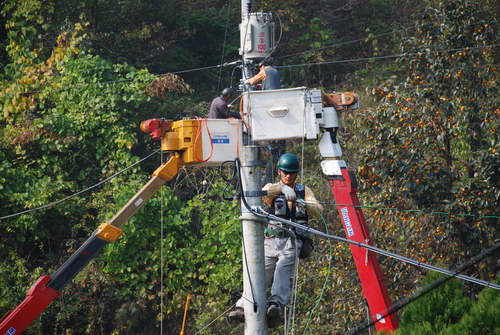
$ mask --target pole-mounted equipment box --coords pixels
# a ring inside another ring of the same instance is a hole
[[[161,139],[162,147],[162,151],[180,153],[180,157],[185,165],[213,166],[218,165],[226,161],[231,161],[240,156],[241,148],[243,144],[242,135],[242,130],[243,126],[241,120],[233,119],[187,119],[173,122],[169,130],[164,133]]]
[[[319,132],[319,126],[323,121],[322,96],[320,90],[311,90],[303,87],[285,89],[257,91],[251,91],[243,93],[243,111],[246,116],[250,129],[252,140],[257,142],[262,141],[268,141],[292,139],[297,138],[316,139]]]
[[[240,54],[244,55],[245,59],[251,60],[253,59],[258,60],[263,59],[269,56],[275,47],[274,26],[274,22],[272,22],[272,13],[259,13],[251,13],[243,17],[240,26]]]

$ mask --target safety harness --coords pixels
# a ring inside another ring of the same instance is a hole
[[[272,203],[267,210],[269,213],[306,226],[308,225],[308,215],[305,208],[294,206],[290,209],[285,198],[283,193],[281,193],[274,198]],[[277,237],[293,237],[289,230],[283,229],[278,229],[283,225],[276,221],[272,221],[265,230],[265,234],[266,238]],[[294,190],[298,199],[305,199],[305,187],[300,184],[294,184]],[[301,229],[292,228],[293,232],[297,235],[305,237],[308,235]]]

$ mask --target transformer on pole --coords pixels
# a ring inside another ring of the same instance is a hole
[[[273,17],[272,13],[265,13],[261,12],[255,13],[251,13],[252,5],[252,0],[242,0],[242,21],[239,26],[240,30],[240,44],[239,53],[242,57],[243,61],[243,67],[242,71],[243,75],[242,82],[247,79],[253,76],[255,67],[259,62],[270,57],[275,48],[275,38]]]

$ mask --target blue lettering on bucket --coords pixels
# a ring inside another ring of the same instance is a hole
[[[213,133],[212,136],[212,143],[217,144],[229,144],[230,142],[229,133]]]
[[[347,231],[348,237],[354,236],[354,232],[348,215],[348,211],[347,207],[345,207],[341,209],[341,211],[342,217],[345,223],[345,226]]]

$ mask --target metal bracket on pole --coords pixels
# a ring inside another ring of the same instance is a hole
[[[244,193],[245,197],[259,197],[267,195],[267,191],[263,191],[259,190],[260,191],[245,191]]]

